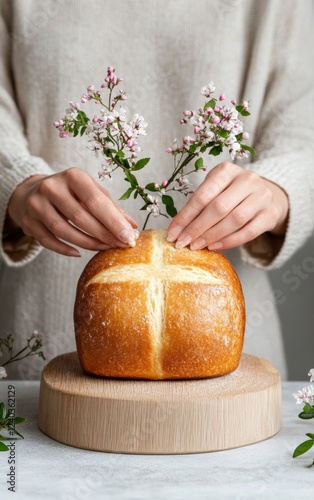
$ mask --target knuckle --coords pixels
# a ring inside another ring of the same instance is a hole
[[[31,213],[37,213],[40,206],[40,204],[38,201],[38,197],[35,195],[30,195],[27,200],[25,214],[23,215],[25,215],[30,212]]]
[[[208,204],[209,200],[209,195],[207,191],[205,190],[200,190],[195,197],[195,201],[197,205],[198,206],[203,208],[204,207]]]
[[[84,219],[84,215],[82,210],[80,208],[76,208],[72,210],[70,216],[70,221],[79,227],[81,223],[82,223]]]
[[[247,215],[245,211],[238,209],[236,210],[234,210],[231,215],[233,222],[237,227],[242,227],[247,221]]]
[[[59,235],[62,231],[63,223],[61,220],[53,218],[49,222],[49,230],[55,235]]]
[[[261,234],[261,232],[258,225],[254,223],[250,223],[246,229],[247,241],[250,241],[254,239]]]
[[[83,175],[86,173],[77,167],[70,167],[63,172],[63,176],[66,177],[64,178],[70,181],[77,179],[77,178],[79,175]]]
[[[245,173],[245,177],[248,184],[253,184],[260,181],[261,179],[259,175],[255,172],[250,170],[244,171]]]
[[[43,196],[46,197],[54,193],[55,189],[55,183],[54,176],[50,176],[43,179],[40,183],[38,189],[38,193]]]
[[[218,198],[213,203],[213,207],[215,212],[220,216],[224,216],[229,212],[228,208],[229,209],[227,202],[225,200]]]

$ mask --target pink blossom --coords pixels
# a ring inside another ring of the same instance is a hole
[[[214,116],[212,121],[214,121],[212,122],[216,124],[220,123],[220,118],[218,116]]]
[[[225,94],[221,94],[219,97],[220,102],[221,101],[225,100],[226,97]]]
[[[168,147],[169,148],[166,148],[165,152],[168,153],[172,153],[173,152],[172,148]]]
[[[89,85],[87,88],[87,90],[88,92],[93,91],[94,91],[95,88],[94,85]]]

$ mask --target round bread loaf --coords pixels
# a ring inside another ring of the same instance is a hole
[[[166,242],[166,232],[148,230],[141,232],[135,248],[123,249],[112,249],[100,252],[91,259],[82,274],[78,283],[74,314],[77,350],[82,369],[89,374],[110,377],[142,379],[183,379],[219,376],[235,370],[239,363],[243,344],[245,324],[245,306],[240,282],[230,262],[221,253],[205,250],[175,249],[174,245]]]

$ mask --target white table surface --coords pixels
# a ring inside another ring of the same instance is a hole
[[[0,500],[15,498],[19,500],[30,499],[86,500],[110,499],[147,500],[224,499],[229,498],[233,500],[255,499],[314,499],[314,468],[306,467],[313,461],[314,449],[297,459],[292,459],[293,450],[302,441],[306,439],[305,433],[314,431],[313,420],[303,421],[296,416],[301,408],[296,405],[292,393],[305,386],[308,382],[283,382],[283,423],[281,431],[275,436],[265,441],[253,445],[221,452],[185,455],[130,455],[95,452],[73,448],[54,441],[42,433],[37,425],[39,382],[16,382],[0,381],[0,400],[6,403],[9,382],[16,387],[16,401],[17,415],[27,417],[28,421],[18,428],[26,439],[16,441],[17,474],[16,493],[8,491],[6,481],[9,468],[7,451],[0,453]]]

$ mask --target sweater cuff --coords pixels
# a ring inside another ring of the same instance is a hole
[[[41,251],[43,247],[33,238],[24,234],[21,230],[17,230],[10,238],[6,238],[4,234],[4,227],[8,204],[11,196],[17,186],[30,177],[34,175],[51,175],[55,173],[52,169],[45,161],[38,157],[28,156],[22,156],[14,159],[14,167],[10,164],[3,162],[1,166],[0,181],[1,185],[0,208],[0,229],[1,233],[0,250],[0,259],[4,261],[9,267],[20,267],[32,261]]]
[[[311,234],[314,226],[313,219],[313,210],[314,204],[313,197],[314,191],[310,181],[313,176],[313,152],[309,150],[308,152],[288,154],[264,159],[248,166],[248,170],[253,170],[263,177],[277,184],[287,193],[289,200],[289,218],[286,233],[283,237],[277,236],[270,233],[264,233],[257,238],[241,247],[241,256],[242,260],[250,264],[263,269],[270,270],[281,267],[306,241]]]

